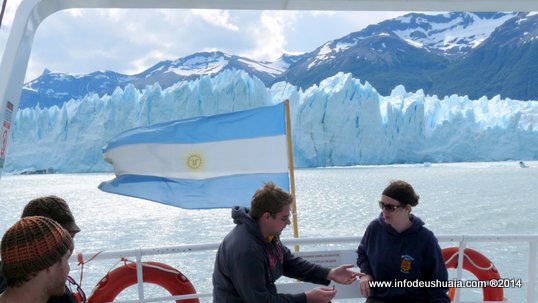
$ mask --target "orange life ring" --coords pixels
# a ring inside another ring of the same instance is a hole
[[[477,251],[469,248],[464,249],[463,268],[464,269],[474,274],[477,279],[483,281],[488,281],[492,279],[501,279],[500,275],[497,269],[489,259]],[[458,264],[459,247],[450,247],[442,249],[443,258],[447,268],[457,268]],[[495,287],[487,286],[483,288],[483,301],[504,301],[503,287]],[[454,299],[455,293],[455,289],[449,289],[449,295],[452,302]]]
[[[165,289],[172,295],[178,295],[193,294],[197,292],[189,280],[189,279],[176,269],[168,265],[157,262],[143,262],[143,282],[157,284]],[[94,303],[111,302],[125,289],[137,283],[136,263],[128,263],[113,270],[105,275],[97,284],[93,292],[87,303]],[[199,303],[199,299],[188,299],[186,300],[177,300],[176,303]]]

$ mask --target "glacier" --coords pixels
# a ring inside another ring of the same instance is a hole
[[[424,163],[520,160],[538,160],[538,101],[519,101],[497,97],[472,100],[465,96],[452,95],[441,99],[436,96],[425,95],[423,91],[407,92],[403,86],[396,86],[389,96],[382,96],[368,82],[362,83],[350,74],[339,73],[304,91],[286,82],[279,82],[268,88],[258,79],[238,70],[227,70],[214,77],[204,76],[196,80],[179,82],[163,90],[157,83],[140,90],[131,85],[105,96],[89,95],[77,100],[71,100],[58,107],[42,108],[38,106],[19,110],[15,115],[4,173],[10,174],[47,169],[63,173],[112,171],[112,166],[104,161],[101,150],[108,140],[127,129],[173,120],[240,110],[277,103],[286,99],[290,100],[294,163],[296,167],[313,167],[415,163]]]

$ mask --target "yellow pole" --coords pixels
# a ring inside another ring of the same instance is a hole
[[[287,135],[288,155],[289,162],[290,182],[290,190],[291,194],[295,197],[294,169],[293,156],[292,142],[291,137],[291,132],[290,109],[289,102],[288,98],[285,102],[286,116],[286,131]],[[298,238],[298,229],[297,216],[296,199],[294,199],[292,205],[292,212],[293,232],[294,238]],[[299,251],[299,246],[295,244],[295,251]]]

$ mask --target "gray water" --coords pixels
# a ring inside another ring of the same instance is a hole
[[[516,162],[497,162],[493,163],[465,163],[422,165],[373,166],[346,168],[301,169],[295,171],[299,237],[337,236],[361,236],[369,222],[379,214],[377,203],[381,191],[391,179],[402,179],[411,183],[420,195],[420,204],[412,211],[425,221],[427,227],[437,235],[454,234],[476,235],[487,234],[538,234],[536,215],[538,192],[538,162],[528,162],[529,168],[520,168]],[[207,210],[185,210],[148,201],[104,193],[97,189],[98,183],[113,178],[113,174],[74,174],[1,176],[0,192],[4,205],[0,222],[0,231],[4,231],[19,218],[22,209],[29,200],[41,195],[55,194],[64,198],[68,201],[82,231],[76,238],[76,251],[93,252],[104,250],[126,249],[186,244],[219,242],[233,226],[229,209]],[[528,243],[471,243],[467,246],[479,250],[493,261],[503,277],[527,279]],[[152,260],[165,262],[181,270],[193,283],[198,290],[204,292],[210,291],[214,252],[175,256],[156,256]],[[108,262],[88,263],[84,268],[83,288],[88,294],[101,276],[116,264],[118,260]],[[505,289],[505,296],[512,302],[523,302],[528,289],[524,288]],[[463,299],[476,299],[481,297],[481,289],[469,289],[462,292]],[[79,279],[80,267],[73,262],[71,275]],[[293,237],[291,226],[283,234],[284,239]],[[133,298],[128,290],[121,298]],[[442,247],[454,246],[456,243],[441,243]],[[355,244],[346,248],[356,248]]]

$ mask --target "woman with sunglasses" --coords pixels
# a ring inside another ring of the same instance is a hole
[[[437,287],[443,281],[447,281],[448,277],[447,271],[438,242],[433,233],[424,226],[424,222],[419,218],[411,213],[412,208],[418,204],[419,198],[410,184],[401,180],[391,182],[384,190],[378,203],[381,210],[379,217],[371,222],[365,232],[358,248],[358,255],[357,264],[365,275],[361,278],[360,285],[361,294],[367,298],[367,303],[395,303],[450,302],[447,292],[449,288]],[[374,281],[385,285],[373,285]],[[421,282],[423,287],[417,287]]]

